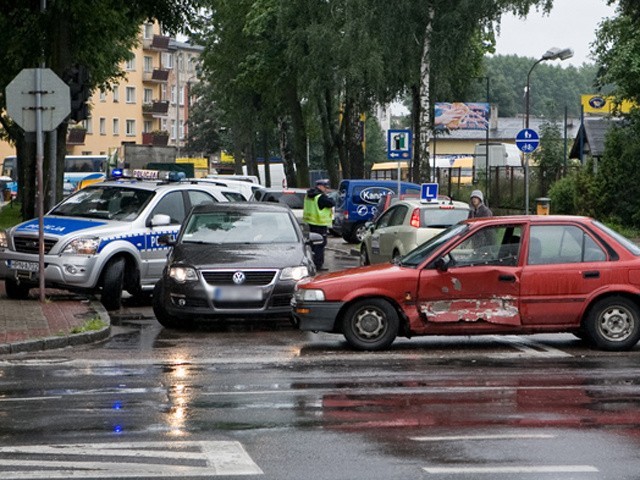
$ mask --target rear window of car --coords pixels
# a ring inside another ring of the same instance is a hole
[[[269,192],[264,195],[260,200],[262,201],[278,203],[284,204],[288,206],[293,209],[302,209],[304,204],[304,198],[306,194],[303,192],[292,192],[284,191],[282,192]]]
[[[446,228],[468,218],[468,210],[460,208],[421,208],[421,227],[432,228]]]

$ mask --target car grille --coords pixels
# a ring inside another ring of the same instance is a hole
[[[250,309],[257,310],[263,308],[265,302],[263,301],[241,302],[243,303],[235,302],[214,301],[214,307],[219,309],[236,310]]]
[[[219,271],[203,271],[202,275],[206,282],[211,285],[236,285],[233,281],[233,276],[236,272],[241,271],[245,276],[245,280],[242,285],[248,285],[261,286],[270,284],[274,279],[277,271],[273,270],[265,271],[246,271],[238,269],[239,270]]]
[[[14,237],[13,240],[16,251],[22,253],[35,254],[39,254],[39,242],[37,237],[26,236],[28,237]],[[45,254],[49,252],[58,241],[54,239],[50,239],[44,238],[44,250]]]

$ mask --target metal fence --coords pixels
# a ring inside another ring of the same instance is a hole
[[[436,180],[439,185],[439,193],[457,200],[468,201],[471,192],[476,189],[482,190],[488,204],[495,212],[499,211],[502,214],[520,214],[525,212],[525,174],[524,167],[491,167],[487,176],[484,169],[473,169],[471,176],[467,169],[450,167],[446,168],[436,168]],[[545,177],[545,173],[539,166],[530,166],[529,170],[530,212],[535,203],[535,199],[541,197],[548,197],[548,185],[543,185],[541,179]],[[567,170],[559,171],[559,177],[566,175]]]

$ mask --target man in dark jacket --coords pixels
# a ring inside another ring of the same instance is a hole
[[[470,196],[471,209],[470,209],[468,218],[492,217],[493,215],[492,211],[484,204],[484,200],[482,191],[478,190],[473,190]]]
[[[322,179],[315,182],[316,187],[308,190],[304,200],[303,215],[303,221],[309,225],[310,232],[320,233],[323,237],[323,243],[319,245],[313,245],[312,248],[315,266],[318,271],[327,270],[324,266],[324,252],[327,242],[328,227],[332,225],[333,217],[333,208],[335,204],[333,200],[326,195],[330,190],[330,183],[328,179]]]

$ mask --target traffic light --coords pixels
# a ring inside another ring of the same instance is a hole
[[[70,89],[71,111],[69,118],[77,122],[87,119],[89,115],[89,109],[87,103],[91,93],[90,84],[90,78],[88,70],[83,66],[79,65],[75,65],[66,70],[64,77],[64,81],[68,84]]]

